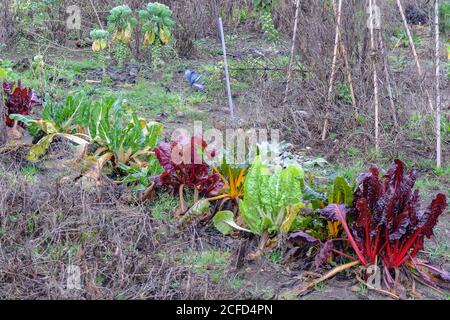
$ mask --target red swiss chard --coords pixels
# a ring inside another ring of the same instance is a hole
[[[17,114],[26,115],[30,114],[32,107],[40,102],[35,93],[31,88],[23,87],[20,80],[18,82],[16,87],[14,87],[14,82],[9,82],[5,79],[2,85],[4,93],[6,98],[5,102],[6,108],[6,125],[13,128],[14,121],[8,116],[12,114]],[[23,124],[20,125],[24,126]]]
[[[168,186],[181,191],[184,187],[193,188],[196,192],[204,195],[213,196],[217,195],[223,187],[220,177],[212,171],[208,163],[205,162],[205,155],[208,146],[204,140],[198,136],[188,137],[184,135],[179,135],[176,140],[170,143],[161,142],[158,147],[153,149],[161,165],[165,170],[162,174],[153,178],[156,184]],[[215,153],[212,149],[208,155],[214,159]]]
[[[413,261],[418,251],[423,249],[424,237],[431,237],[439,216],[443,213],[446,207],[446,196],[439,193],[426,210],[420,210],[420,201],[419,190],[412,190],[416,179],[416,171],[406,172],[403,163],[396,159],[384,177],[380,177],[379,171],[375,166],[371,167],[369,172],[360,176],[358,184],[354,194],[354,206],[350,209],[343,205],[330,205],[321,211],[322,216],[330,220],[339,220],[342,224],[349,241],[362,264],[367,265],[375,263],[377,257],[381,258],[386,270],[399,267],[408,261]],[[349,218],[345,217],[348,212]],[[348,220],[352,221],[349,226]]]

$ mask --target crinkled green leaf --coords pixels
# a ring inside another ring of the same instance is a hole
[[[278,168],[272,173],[261,161],[259,157],[256,157],[248,172],[244,185],[244,198],[239,203],[240,212],[247,226],[255,233],[260,234],[266,230],[277,232],[285,220],[286,213],[289,206],[296,206],[302,202],[302,183],[304,175],[302,168],[294,166],[289,166],[284,169]]]

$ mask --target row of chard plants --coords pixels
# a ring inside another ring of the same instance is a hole
[[[422,209],[419,191],[415,189],[416,171],[406,169],[401,160],[395,160],[383,175],[376,166],[371,166],[368,172],[362,173],[354,184],[350,184],[342,177],[336,177],[331,186],[316,185],[310,173],[306,174],[299,164],[275,165],[264,162],[261,153],[249,154],[247,164],[233,165],[220,158],[219,165],[211,165],[211,160],[217,160],[218,151],[199,136],[178,135],[172,142],[163,142],[163,124],[145,120],[127,109],[126,101],[110,97],[94,99],[82,93],[67,98],[64,102],[54,103],[47,97],[43,103],[42,119],[35,119],[29,115],[31,108],[39,102],[32,89],[4,80],[3,88],[7,110],[6,124],[11,127],[23,126],[37,139],[29,151],[28,160],[39,161],[48,151],[49,146],[56,137],[67,139],[70,144],[77,145],[78,157],[95,159],[95,169],[85,173],[93,173],[100,189],[103,175],[107,175],[139,192],[141,201],[152,200],[157,189],[179,195],[179,206],[174,213],[180,228],[199,220],[212,219],[213,225],[224,235],[238,237],[245,233],[254,234],[260,240],[256,251],[249,255],[249,259],[257,259],[269,248],[285,246],[292,248],[310,247],[315,254],[314,262],[317,269],[327,263],[339,265],[323,276],[300,288],[299,293],[345,269],[360,265],[358,279],[366,281],[375,266],[382,285],[369,287],[396,298],[405,288],[405,279],[415,279],[436,288],[449,281],[449,273],[420,261],[416,256],[424,247],[424,239],[433,236],[433,230],[446,208],[446,195],[438,194],[427,208]],[[187,203],[184,196],[187,191],[193,193],[193,203]]]

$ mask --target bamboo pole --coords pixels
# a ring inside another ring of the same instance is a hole
[[[371,56],[372,56],[373,77],[374,93],[374,97],[375,129],[375,147],[377,154],[379,150],[379,108],[378,85],[378,79],[376,65],[376,52],[374,36],[373,13],[372,7],[375,1],[369,0],[369,4],[370,34]]]
[[[335,34],[334,50],[333,55],[328,91],[326,105],[326,112],[324,120],[323,128],[322,133],[322,141],[324,141],[326,137],[327,132],[330,113],[331,103],[333,91],[333,87],[336,71],[336,65],[340,34],[341,15],[342,5],[342,0],[339,0],[338,5],[337,14],[337,18]]]
[[[300,0],[296,0],[295,5],[296,9],[295,10],[294,27],[293,29],[292,44],[290,54],[290,59],[288,68],[287,73],[287,81],[284,96],[283,102],[283,106],[286,104],[292,78],[292,69],[294,61],[295,53],[295,44],[297,35],[298,23],[298,19],[300,4]]]
[[[224,34],[222,18],[220,16],[219,19],[219,26],[222,45],[224,64],[224,68],[226,80],[226,85],[227,91],[228,101],[230,112],[231,122],[234,123],[234,107],[232,98],[230,81],[229,74],[227,59],[226,47]]]
[[[436,76],[435,83],[435,95],[436,93],[435,100],[435,109],[436,115],[435,113],[436,120],[435,118],[436,124],[436,165],[438,168],[441,167],[441,135],[440,106],[440,54],[439,31],[439,0],[435,0],[435,9],[434,13],[435,27],[435,78]]]
[[[354,108],[355,114],[355,118],[358,114],[358,110],[356,102],[356,97],[354,91],[353,81],[352,76],[351,69],[348,57],[348,55],[343,38],[341,32],[340,34],[340,46],[341,50],[344,60],[344,64],[346,72],[348,82],[349,82],[350,93],[352,102],[352,107]],[[337,0],[333,0],[333,8],[335,16],[337,16],[336,1]]]
[[[407,21],[402,5],[400,0],[396,0],[399,11],[407,34],[409,43],[415,62],[418,74],[420,78],[421,84],[422,87],[423,76],[423,73],[418,57],[417,53],[411,33]],[[427,88],[423,88],[426,94],[430,111],[433,111],[433,106],[432,102],[431,97]]]
[[[5,121],[6,113],[6,107],[3,100],[3,96],[1,92],[0,93],[0,146],[2,146],[6,144],[7,142],[7,136],[6,119]]]

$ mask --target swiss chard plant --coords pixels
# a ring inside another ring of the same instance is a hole
[[[194,136],[190,137],[181,133],[175,140],[170,143],[162,142],[154,150],[155,153],[161,165],[164,169],[163,173],[157,176],[153,177],[153,181],[159,186],[167,186],[179,192],[180,202],[180,213],[186,212],[186,205],[183,194],[184,188],[194,189],[194,204],[198,201],[199,195],[210,196],[216,196],[223,189],[223,184],[218,174],[212,171],[211,167],[206,161],[207,148],[208,146],[201,136]],[[212,150],[209,154],[214,157],[215,152]]]
[[[351,187],[343,177],[336,177],[333,183],[333,187],[329,190],[328,195],[327,204],[344,204],[348,206],[352,206],[353,200],[353,191]],[[328,229],[330,238],[337,238],[340,232],[341,228],[339,221],[328,221]]]
[[[87,133],[91,138],[93,142],[99,146],[95,154],[98,158],[98,164],[97,169],[101,172],[105,163],[112,161],[114,167],[118,168],[119,164],[130,166],[135,165],[142,168],[148,167],[148,163],[154,155],[152,150],[158,143],[161,137],[163,126],[161,123],[138,118],[136,114],[131,114],[126,111],[123,105],[123,98],[116,99],[112,97],[108,97],[99,101],[95,101],[92,105],[88,114],[88,124]]]
[[[19,80],[16,87],[14,82],[10,82],[4,78],[2,85],[3,90],[5,99],[6,113],[6,125],[9,127],[14,127],[18,124],[23,127],[26,125],[22,122],[15,121],[9,117],[14,114],[29,115],[32,109],[32,107],[40,103],[40,99],[36,95],[33,89],[22,86],[21,81]]]
[[[396,160],[385,175],[381,177],[377,167],[372,166],[369,172],[361,175],[353,197],[354,206],[350,208],[344,204],[331,204],[321,210],[321,215],[331,221],[339,221],[345,232],[346,238],[351,245],[357,257],[353,259],[366,266],[373,265],[380,261],[385,271],[384,278],[386,284],[397,284],[397,276],[394,283],[390,272],[406,265],[415,267],[420,274],[425,275],[424,271],[418,269],[419,265],[432,270],[436,270],[415,260],[417,253],[424,248],[424,238],[433,236],[433,229],[439,218],[446,208],[446,196],[439,193],[426,209],[420,209],[420,198],[419,191],[413,189],[417,173],[413,170],[407,172],[401,160]]]
[[[43,137],[31,148],[27,158],[31,161],[36,161],[45,154],[50,145],[56,137],[62,137],[67,139],[78,145],[86,146],[90,139],[84,134],[84,130],[80,128],[84,120],[83,115],[90,106],[84,94],[81,93],[75,96],[69,96],[64,103],[54,103],[49,98],[45,99],[43,106],[42,119],[34,119],[27,115],[16,114],[11,115],[11,119],[19,121],[25,124],[30,132],[42,131]]]
[[[239,208],[246,227],[252,232],[261,236],[260,246],[256,256],[260,255],[269,237],[277,233],[286,234],[290,231],[296,218],[304,204],[302,201],[302,183],[304,175],[303,170],[299,167],[291,165],[283,169],[280,167],[275,168],[273,172],[261,162],[258,155],[249,170],[244,183],[244,198],[239,201]]]
[[[112,34],[112,43],[115,48],[115,57],[120,67],[123,65],[126,59],[129,54],[129,43],[130,43],[134,26],[137,24],[137,20],[133,17],[131,9],[126,5],[122,5],[114,8],[110,11],[110,15],[108,17],[108,26],[109,30]]]
[[[168,6],[155,2],[153,3],[148,3],[145,9],[139,11],[139,15],[142,25],[142,31],[144,34],[144,47],[151,46],[152,50],[152,62],[155,67],[161,63],[161,47],[168,44],[171,38],[171,31],[176,22],[171,18],[172,12]]]
[[[244,185],[245,177],[247,170],[247,166],[235,166],[227,163],[225,158],[221,165],[217,167],[213,167],[214,172],[218,174],[224,184],[224,188],[221,190],[220,194],[216,196],[209,199],[210,201],[221,200],[221,203],[219,207],[220,211],[227,202],[231,202],[235,213],[237,212],[239,200],[244,196]]]

